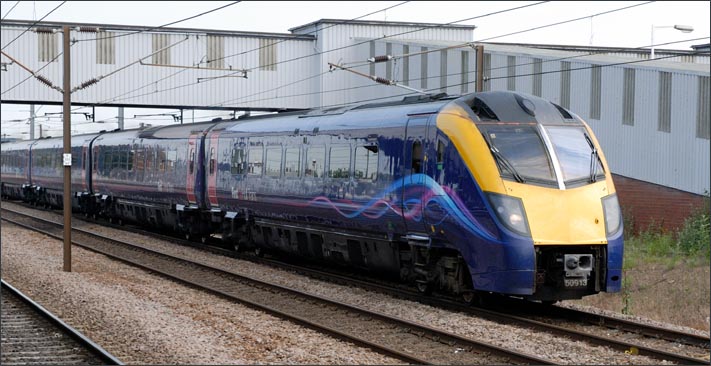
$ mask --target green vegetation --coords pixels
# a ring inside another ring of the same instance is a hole
[[[663,264],[670,268],[674,267],[680,260],[690,265],[708,265],[711,261],[711,224],[709,210],[709,200],[707,195],[704,206],[697,210],[685,220],[684,226],[675,232],[666,232],[657,225],[652,225],[646,230],[635,236],[625,233],[625,242],[624,269],[636,268],[640,263],[654,263]]]

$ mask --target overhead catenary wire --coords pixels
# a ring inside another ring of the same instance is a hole
[[[5,50],[8,46],[14,42],[28,31],[37,24],[55,11],[67,2],[68,1],[63,1],[63,2],[46,14],[43,17],[36,21],[28,27],[16,37],[12,40],[2,47],[2,50]]]
[[[525,77],[539,75],[576,71],[597,68],[603,68],[638,63],[650,62],[677,57],[677,55],[670,55],[668,56],[660,57],[653,60],[646,59],[634,60],[602,65],[594,65],[583,67],[567,69],[568,70],[556,70],[537,73],[521,74],[520,75],[496,77],[489,80]],[[321,106],[322,109],[342,106],[362,103],[365,102],[401,97],[415,94],[411,92],[384,97],[381,97],[365,99],[352,102],[343,103]],[[423,90],[430,92],[440,90],[443,88],[460,86],[466,84],[474,84],[476,81],[469,81],[471,82],[452,84]],[[705,53],[701,51],[691,53],[695,55]]]
[[[654,1],[649,1],[647,2],[633,5],[594,14],[579,18],[571,19],[564,21],[536,27],[507,34],[488,38],[486,40],[498,38],[514,34],[518,34],[544,28],[555,25],[558,25],[605,14],[629,9],[634,7],[648,4]],[[525,7],[543,4],[545,1],[525,6],[512,8],[463,19],[443,24],[439,26],[443,26],[453,24],[484,17],[499,14],[510,11],[517,10]],[[419,29],[399,33],[392,35],[388,35],[375,39],[358,43],[351,45],[327,51],[322,53],[334,51],[340,49],[357,46],[368,42],[410,33],[421,30],[428,29],[428,27],[424,27]],[[228,103],[238,101],[245,98],[244,97],[240,98],[228,100],[215,104],[216,105],[222,106]],[[458,46],[460,47],[465,47],[484,40],[477,40],[479,41],[467,42]],[[440,51],[440,49],[435,49],[429,50],[426,52],[433,52]],[[287,62],[295,59],[281,61],[283,62]],[[449,46],[447,48],[458,47],[456,46]],[[367,62],[362,65],[368,64]],[[417,54],[423,54],[421,52]]]
[[[2,20],[4,20],[20,2],[19,0],[12,6],[12,7],[2,18]]]
[[[145,88],[173,77],[186,71],[188,69],[183,69],[156,81],[151,82],[127,92],[100,101],[97,105],[104,104],[114,101],[118,98]],[[409,2],[408,0],[403,2],[399,3],[374,12],[369,13],[352,19],[350,20],[355,20],[374,14],[400,6]],[[182,85],[175,88],[177,88],[199,84],[201,81]],[[257,51],[264,47],[258,47],[239,54]],[[137,97],[155,93],[155,92],[139,94]],[[334,24],[323,29],[327,29],[339,24]],[[311,31],[304,34],[311,34],[317,31]],[[122,100],[135,98],[133,97],[120,99]],[[206,78],[207,81],[214,80],[210,78]],[[284,41],[284,40],[275,43],[277,44]],[[237,55],[237,54],[234,55],[230,55],[230,57]],[[224,77],[228,77],[231,75],[223,76]],[[217,60],[211,60],[216,62]],[[174,88],[169,90],[174,90]]]
[[[286,98],[320,94],[324,94],[367,88],[379,87],[380,85],[376,83],[372,84],[364,85],[353,87],[349,87],[313,92],[309,92],[271,97],[256,99],[252,99],[242,102],[245,103],[250,103],[281,98]],[[581,57],[597,54],[601,52],[587,54],[571,56],[541,61],[541,63],[552,62],[559,61],[572,58]],[[682,41],[667,42],[659,45],[671,44],[694,41],[703,39],[707,39],[710,37],[700,37],[700,38],[681,40]],[[410,81],[420,81],[426,79],[439,79],[444,75],[433,75],[424,78],[423,77],[410,79]],[[501,67],[496,67],[483,70],[485,72],[493,70],[508,68],[510,66],[503,66]],[[453,72],[443,76],[454,76],[464,74],[460,72]],[[523,66],[533,64],[531,61],[526,63],[517,64],[514,66]],[[476,69],[465,73],[468,74],[477,73]],[[459,86],[465,83],[461,83],[456,85],[448,85],[444,87]],[[616,50],[608,50],[603,53],[615,52]],[[476,84],[475,80],[472,81],[465,84]],[[320,76],[331,71],[328,71],[314,76]],[[618,48],[617,50],[625,50],[627,48]],[[497,79],[508,78],[508,77],[497,77]],[[249,96],[254,96],[261,93],[256,93]],[[650,47],[648,46],[636,47],[639,48]],[[518,77],[515,75],[509,77],[511,78]],[[431,90],[439,89],[437,87]],[[366,66],[366,64],[360,66]]]
[[[8,58],[14,63],[18,65],[25,70],[31,74],[31,76],[35,78],[42,83],[51,88],[63,93],[63,89],[59,87],[54,85],[49,79],[43,76],[32,70],[15,59],[8,54],[4,51],[0,51],[1,54]]]
[[[628,6],[581,17],[544,25],[523,30],[496,36],[482,39],[476,41],[463,43],[456,45],[441,48],[400,55],[385,55],[374,57],[373,61],[367,60],[370,62],[387,62],[404,58],[445,50],[472,46],[477,43],[527,32],[578,21],[610,13],[629,9],[635,7],[649,4],[656,1],[648,1],[643,3]],[[344,63],[345,66],[355,62],[351,62],[349,63]]]
[[[196,18],[240,3],[242,1],[235,1],[233,2],[213,9],[202,13],[198,14],[179,20],[168,23],[160,26],[152,27],[143,30],[115,35],[106,37],[101,37],[78,40],[78,42],[82,42],[98,40],[103,40],[113,38],[118,38],[131,35],[147,32],[162,28]]]
[[[97,83],[104,79],[105,79],[134,65],[142,61],[142,60],[164,51],[173,47],[188,40],[189,38],[187,35],[183,40],[179,41],[155,51],[150,54],[124,66],[109,73],[105,75],[90,79],[73,88],[71,91],[72,93],[76,91],[80,90]]]

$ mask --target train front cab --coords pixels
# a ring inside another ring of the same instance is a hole
[[[458,245],[470,272],[474,290],[508,294],[533,300],[552,301],[579,298],[602,291],[615,292],[620,291],[623,247],[621,214],[607,163],[591,130],[581,119],[562,108],[537,97],[507,92],[485,92],[462,97],[445,106],[437,117],[437,128],[451,141],[469,172],[475,188],[459,194],[479,195],[498,230],[495,241],[473,236],[448,239],[467,245]]]

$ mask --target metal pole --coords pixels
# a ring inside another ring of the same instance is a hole
[[[30,120],[30,140],[34,140],[35,120],[35,106],[36,105],[32,104],[30,106],[30,115],[31,113]]]
[[[124,130],[124,107],[118,107],[118,129],[120,130]]]
[[[476,92],[483,92],[484,72],[483,68],[484,62],[483,63],[484,56],[484,48],[482,45],[478,45],[475,47],[476,53],[476,68],[477,72],[476,87]]]
[[[654,37],[654,29],[655,29],[654,25],[652,25],[651,30],[651,52],[650,59],[655,59],[655,54]]]
[[[63,101],[63,150],[64,180],[63,210],[64,220],[64,255],[63,270],[66,272],[71,272],[71,215],[72,211],[71,202],[71,111],[70,60],[70,30],[69,26],[63,26],[63,50],[64,82],[63,86],[64,90]]]

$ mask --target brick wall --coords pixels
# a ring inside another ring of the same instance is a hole
[[[652,224],[658,225],[666,231],[673,231],[683,226],[684,221],[694,210],[703,206],[704,200],[703,196],[647,182],[613,174],[613,179],[618,196],[619,202],[624,214],[632,218],[633,227],[629,228],[636,232],[647,229]]]

